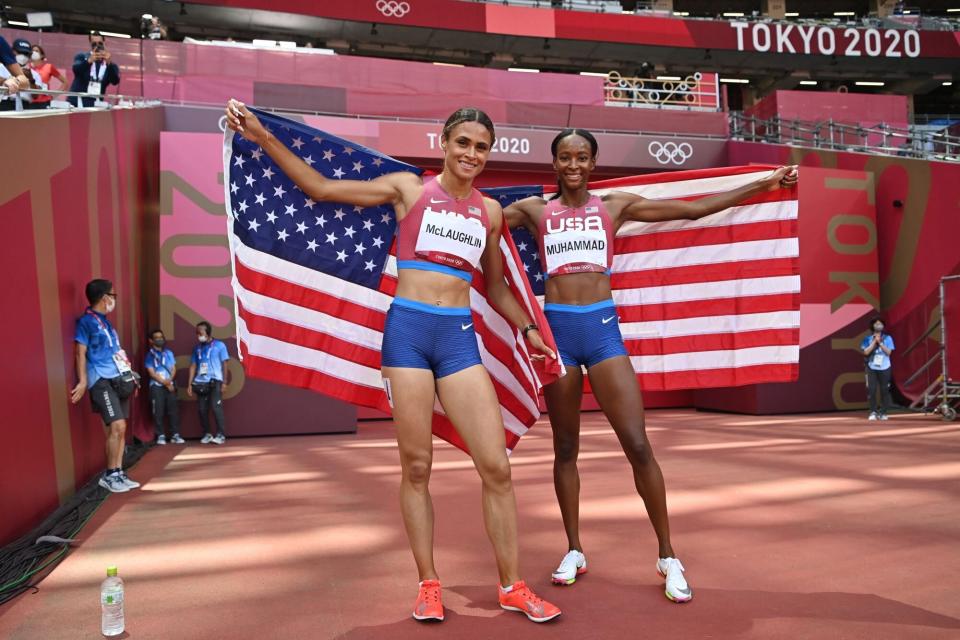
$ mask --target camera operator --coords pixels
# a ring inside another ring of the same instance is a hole
[[[119,67],[111,61],[111,53],[106,49],[104,36],[99,31],[92,31],[88,37],[90,44],[90,51],[78,53],[74,58],[73,67],[74,79],[70,88],[71,92],[87,93],[101,96],[105,94],[108,85],[119,85],[120,79]],[[79,98],[79,106],[89,107],[94,105],[96,98]],[[78,97],[70,97],[69,101],[78,107]]]

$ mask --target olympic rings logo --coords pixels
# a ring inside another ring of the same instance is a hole
[[[693,155],[693,147],[688,143],[684,142],[679,144],[673,142],[669,142],[662,143],[658,141],[651,141],[648,146],[648,153],[661,164],[666,165],[671,163],[680,166]]]
[[[386,0],[377,0],[376,5],[377,10],[386,17],[391,17],[402,18],[412,9],[409,3],[404,1]]]

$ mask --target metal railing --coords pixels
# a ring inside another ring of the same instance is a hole
[[[466,0],[466,1],[508,5],[525,7],[561,9],[567,10],[600,13],[613,13],[618,14],[622,12],[622,7],[619,0],[562,0],[555,2],[548,0]]]
[[[159,100],[141,97],[121,94],[96,94],[46,89],[22,89],[16,94],[10,95],[6,87],[0,85],[0,98],[7,100],[15,100],[17,95],[38,96],[50,96],[54,99],[49,102],[50,106],[45,110],[66,110],[86,108],[123,108],[157,106],[163,103]],[[14,113],[37,113],[43,110],[24,106],[23,110],[7,111],[0,111],[0,115],[8,115]],[[77,98],[78,106],[68,102],[65,98]],[[84,104],[84,99],[88,101],[93,100],[93,105],[87,107],[78,105]]]
[[[608,72],[604,85],[604,101],[607,106],[620,106],[646,108],[663,108],[705,111],[718,111],[721,109],[718,78],[716,74],[705,74],[698,72],[682,78],[672,79],[629,77],[623,76],[617,71]]]
[[[778,117],[763,119],[738,112],[730,112],[730,137],[734,139],[824,149],[909,157],[921,159],[960,162],[960,136],[951,135],[944,130],[937,131],[918,126],[896,127],[884,123],[868,126],[832,121],[816,121],[789,120]]]

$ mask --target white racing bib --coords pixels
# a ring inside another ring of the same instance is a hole
[[[568,230],[560,232],[548,234],[544,236],[543,240],[548,274],[567,273],[582,271],[591,271],[588,265],[596,265],[605,270],[609,267],[607,263],[607,239],[604,230]],[[574,265],[584,265],[579,269]]]
[[[456,213],[434,210],[428,206],[424,211],[415,249],[415,254],[432,262],[470,271],[477,266],[484,250],[486,239],[486,231],[480,218],[468,218]]]

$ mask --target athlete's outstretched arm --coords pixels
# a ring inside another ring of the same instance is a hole
[[[339,202],[366,207],[387,204],[397,205],[405,202],[413,202],[419,194],[416,190],[422,185],[421,177],[409,172],[398,172],[386,174],[370,181],[328,179],[311,167],[273,136],[250,110],[241,102],[231,99],[226,106],[227,127],[238,132],[245,138],[259,145],[277,164],[284,173],[305,193],[314,200]]]
[[[508,228],[512,229],[521,227],[525,228],[532,233],[536,237],[536,230],[535,217],[537,209],[543,207],[546,202],[543,198],[536,196],[532,196],[514,202],[503,209],[503,215]]]
[[[797,166],[785,166],[779,168],[766,177],[736,189],[692,201],[678,200],[654,200],[624,192],[614,192],[604,200],[609,209],[621,208],[618,219],[645,222],[656,222],[683,219],[698,219],[726,209],[758,194],[783,188],[791,188],[798,182]]]
[[[498,203],[490,199],[484,198],[490,223],[490,228],[481,261],[488,298],[493,306],[517,328],[523,328],[531,323],[531,319],[514,297],[504,279],[502,256],[499,244],[504,223],[503,211]],[[539,331],[535,329],[528,332],[526,338],[535,349],[553,360],[557,355],[544,343]]]

